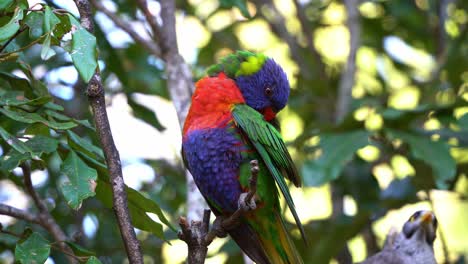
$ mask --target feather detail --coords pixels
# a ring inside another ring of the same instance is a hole
[[[293,216],[302,236],[303,240],[307,243],[304,229],[297,214],[293,200],[284,177],[288,178],[297,186],[301,186],[301,180],[294,165],[287,149],[278,131],[270,124],[264,120],[261,114],[245,104],[234,105],[232,115],[237,124],[245,133],[261,157],[271,175],[272,175],[284,198]]]

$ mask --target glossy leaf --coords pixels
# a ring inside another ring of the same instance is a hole
[[[87,140],[83,138],[82,138],[75,133],[70,130],[67,131],[67,132],[69,140],[69,144],[73,146],[75,148],[90,155],[94,158],[99,157],[102,161],[104,158],[103,150],[97,147]]]
[[[5,141],[5,142],[11,146],[20,153],[22,154],[27,153],[32,153],[32,149],[27,146],[26,144],[10,134],[2,127],[0,127],[0,137],[2,137]]]
[[[28,123],[42,123],[54,129],[63,130],[69,129],[74,127],[78,125],[72,122],[65,122],[63,123],[45,119],[45,118],[36,113],[32,113],[20,111],[15,111],[4,108],[0,108],[0,113],[1,113],[14,120],[19,122]]]
[[[2,0],[4,1],[0,1],[0,11],[1,11],[5,9],[11,5],[9,4],[12,4],[14,0]]]
[[[89,250],[81,246],[80,245],[73,242],[66,241],[65,243],[72,249],[75,255],[80,256],[91,256],[95,255],[95,252]]]
[[[94,74],[98,65],[97,61],[96,38],[90,33],[80,25],[80,24],[73,16],[69,15],[69,18],[72,25],[72,49],[70,53],[74,64],[76,68],[83,80],[87,83],[91,78]]]
[[[27,141],[26,144],[29,147],[36,153],[39,155],[43,153],[48,153],[48,154],[53,152],[57,149],[59,141],[53,138],[46,136],[39,135],[35,135],[35,136]]]
[[[302,176],[303,174],[305,184],[311,186],[318,186],[335,179],[339,176],[344,166],[353,156],[356,151],[369,143],[368,138],[370,134],[366,131],[354,131],[337,134],[326,134],[320,135],[320,148],[322,151],[321,156],[314,160],[310,160],[305,162],[302,168]]]
[[[140,200],[143,204],[147,202],[140,199],[147,199],[136,191],[128,187],[127,186],[128,201],[128,205],[132,220],[132,224],[137,228],[149,232],[162,239],[165,239],[161,223],[156,222],[149,217],[146,213],[146,211],[156,213],[154,212],[158,210],[152,210],[155,208],[142,208],[140,205]],[[112,191],[110,186],[108,182],[101,179],[99,179],[96,191],[98,199],[108,208],[112,208]],[[151,203],[155,203],[153,201],[149,200]],[[156,204],[154,205],[159,208]]]
[[[79,208],[84,200],[95,195],[96,182],[97,178],[97,172],[81,160],[74,151],[70,151],[67,157],[63,163],[62,162],[61,170],[68,178],[68,182],[61,185],[61,189],[64,196],[70,206],[75,210]]]
[[[45,39],[43,43],[41,53],[41,57],[43,60],[47,60],[49,59],[57,53],[51,48],[51,36],[52,35],[48,34]]]
[[[23,18],[23,11],[21,8],[17,7],[15,10],[15,12],[9,22],[1,27],[0,28],[0,42],[1,42],[10,38],[16,34],[16,33],[20,28],[20,22]]]
[[[14,149],[11,149],[10,151],[0,157],[0,169],[8,172],[13,170],[14,169],[19,166],[19,164],[27,160],[31,159],[31,155],[29,154],[23,153],[23,154],[19,152]]]
[[[51,246],[50,246],[49,242],[38,233],[34,232],[24,241],[16,245],[15,252],[15,259],[21,263],[26,264],[41,264],[45,262],[49,255]]]
[[[24,22],[29,28],[29,35],[34,39],[36,39],[40,37],[44,34],[43,26],[44,14],[41,12],[31,12],[25,16]]]
[[[21,93],[13,92],[6,93],[0,96],[0,106],[4,105],[5,106],[17,106],[26,105],[39,106],[51,101],[52,98],[49,96],[38,97],[32,100],[30,100],[24,97]]]
[[[57,149],[58,145],[58,141],[55,139],[49,137],[35,134],[37,135],[22,144],[30,151],[22,153],[15,149],[10,149],[7,154],[0,157],[0,170],[10,171],[14,169],[19,166],[19,164],[27,160],[33,159],[36,160],[40,160],[43,153],[47,153],[48,154],[53,152]]]
[[[130,96],[127,101],[132,110],[135,117],[140,119],[157,129],[159,131],[164,131],[165,127],[160,123],[154,111],[141,104],[140,104],[134,100]]]
[[[142,211],[156,214],[161,222],[162,222],[172,229],[173,231],[177,231],[176,230],[165,216],[161,209],[160,208],[155,202],[150,199],[146,197],[141,193],[131,188],[127,187],[127,192],[130,203],[134,205],[135,207],[140,209]]]
[[[60,21],[58,17],[52,12],[51,8],[47,5],[45,5],[44,12],[43,29],[45,33],[50,33]]]
[[[428,138],[400,131],[392,130],[387,130],[389,134],[393,138],[398,138],[409,144],[412,157],[416,159],[421,160],[432,168],[437,187],[443,189],[448,188],[450,181],[456,176],[456,163],[450,153],[450,149],[447,143],[440,141],[433,141]]]

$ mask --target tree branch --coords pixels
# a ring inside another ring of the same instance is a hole
[[[100,1],[96,0],[91,0],[91,4],[98,10],[102,12],[112,20],[116,26],[120,28],[132,37],[134,41],[140,44],[152,54],[157,57],[161,57],[161,51],[159,47],[153,42],[142,37],[135,31],[133,29],[131,25],[106,8]]]
[[[348,57],[342,73],[338,89],[338,97],[335,115],[335,122],[337,123],[341,122],[350,110],[350,107],[352,99],[352,89],[355,81],[356,63],[356,56],[359,45],[360,35],[359,12],[357,8],[360,0],[344,0],[347,16],[347,20],[346,24],[348,28],[350,36],[350,48]],[[335,218],[343,214],[343,192],[336,182],[332,184],[331,194],[332,192],[332,200],[333,208],[332,217]],[[352,263],[352,257],[346,244],[336,257],[338,263],[343,264]]]
[[[320,55],[314,45],[313,38],[313,28],[308,27],[308,20],[305,13],[305,8],[300,4],[298,0],[293,0],[296,9],[297,17],[301,25],[301,30],[306,39],[308,48],[310,53],[312,54],[315,59],[318,66],[318,71],[320,75],[320,78],[325,79],[327,78],[327,75],[325,71],[325,66]]]
[[[174,0],[160,1],[161,11],[160,15],[162,20],[162,25],[158,24],[155,18],[148,9],[146,0],[138,0],[137,4],[142,11],[148,22],[153,32],[154,40],[160,45],[162,58],[166,64],[166,71],[169,93],[175,107],[181,128],[185,122],[194,88],[191,71],[179,53],[177,45],[175,22],[175,4]],[[186,169],[187,193],[187,217],[189,220],[201,219],[203,215],[203,211],[206,206],[203,197],[199,192],[191,174]]]
[[[188,247],[188,253],[187,264],[200,264],[204,263],[208,249],[208,247],[216,237],[226,237],[229,230],[237,226],[243,214],[256,208],[255,200],[255,196],[257,189],[257,179],[259,170],[258,161],[253,159],[250,163],[251,167],[251,176],[249,180],[249,192],[241,194],[238,200],[239,207],[234,213],[227,217],[221,215],[216,217],[211,229],[209,229],[210,217],[210,210],[204,210],[203,221],[192,221],[189,223],[186,218],[180,216],[179,223],[181,230],[178,235],[180,239],[186,242]]]
[[[143,259],[139,242],[137,239],[134,229],[132,225],[127,200],[127,195],[125,189],[119,153],[115,145],[112,135],[106,109],[104,93],[104,89],[101,80],[99,70],[97,70],[87,86],[87,93],[90,104],[94,114],[94,119],[100,142],[104,152],[106,161],[108,167],[113,196],[113,207],[121,233],[125,247],[130,263],[143,263]],[[81,25],[93,34],[94,28],[90,4],[87,0],[74,0],[80,14]]]
[[[0,204],[0,215],[6,215],[23,220],[31,222],[37,224],[41,225],[40,219],[35,215],[20,209],[4,204]]]
[[[344,69],[342,73],[338,90],[338,99],[336,112],[335,117],[337,123],[341,121],[346,115],[349,111],[350,106],[352,99],[352,89],[355,81],[356,65],[356,56],[359,45],[360,38],[360,34],[359,13],[357,8],[360,0],[344,0],[345,5],[347,14],[347,26],[349,31],[350,37],[350,49],[349,53]]]
[[[74,258],[69,257],[69,255],[73,255],[73,251],[64,241],[68,241],[68,238],[57,223],[48,210],[47,207],[33,187],[31,177],[31,172],[30,165],[27,163],[20,164],[23,174],[25,188],[28,193],[32,198],[39,212],[38,216],[32,216],[37,218],[37,220],[31,222],[39,224],[47,230],[53,237],[62,251],[67,253],[67,257],[70,263],[77,263]]]

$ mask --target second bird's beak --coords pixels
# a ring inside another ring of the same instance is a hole
[[[421,217],[421,223],[423,223],[427,225],[432,224],[432,221],[434,217],[434,214],[430,211],[428,211],[424,213]]]

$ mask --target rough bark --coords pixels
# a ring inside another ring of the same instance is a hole
[[[86,92],[88,97],[89,102],[93,111],[93,117],[100,142],[103,149],[109,173],[113,199],[113,207],[127,254],[130,263],[143,263],[143,259],[139,242],[137,239],[131,220],[128,206],[119,153],[116,147],[113,139],[107,114],[104,93],[104,89],[101,80],[99,71],[98,69],[88,84]],[[93,34],[94,28],[90,4],[88,0],[74,0],[77,6],[80,14],[81,25]]]

